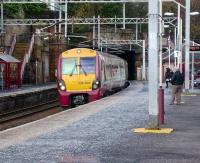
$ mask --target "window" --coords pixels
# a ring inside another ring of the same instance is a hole
[[[79,73],[78,72],[78,71],[77,67],[78,69],[77,64],[77,58],[63,58],[62,61],[62,74],[65,75],[71,75]]]
[[[80,72],[81,74],[85,73],[90,74],[94,74],[95,72],[95,65],[96,61],[95,63],[95,57],[85,57],[83,58],[84,57],[80,58]]]

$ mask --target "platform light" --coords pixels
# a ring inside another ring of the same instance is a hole
[[[170,12],[166,12],[165,11],[164,16],[174,16],[174,13]]]
[[[166,24],[165,23],[164,28],[169,28],[169,26],[170,25]]]
[[[191,17],[192,16],[197,15],[199,15],[199,12],[190,12]]]
[[[170,12],[166,12],[165,11],[164,16],[174,16],[174,13]],[[192,16],[199,15],[199,12],[195,11],[196,12],[190,12],[191,17]]]

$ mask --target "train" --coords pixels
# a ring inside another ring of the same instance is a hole
[[[59,99],[60,106],[65,107],[70,107],[83,104],[97,100],[101,98],[109,95],[112,91],[126,87],[129,85],[128,78],[128,66],[127,62],[123,59],[114,55],[102,52],[87,48],[74,48],[65,51],[60,54],[58,58],[57,67],[57,84]]]

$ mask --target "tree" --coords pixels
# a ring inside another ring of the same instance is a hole
[[[69,6],[69,15],[75,17],[88,17],[90,18],[94,16],[97,17],[98,15],[102,17],[115,17],[115,15],[119,17],[120,16],[122,16],[122,5],[120,4],[100,4],[102,5],[96,4],[85,3],[83,4],[75,4],[77,5],[71,4]]]
[[[48,8],[46,4],[5,4],[4,7],[4,13],[5,17],[10,18],[19,18],[17,19],[22,18],[29,17],[33,15],[39,15],[43,13],[43,12],[48,10]]]

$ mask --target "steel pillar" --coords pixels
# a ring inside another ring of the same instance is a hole
[[[159,85],[161,89],[162,87],[162,83],[163,77],[162,68],[163,64],[162,59],[163,61],[162,57],[163,59],[162,52],[162,36],[163,30],[161,29],[163,29],[162,14],[162,1],[160,0],[159,3]]]
[[[138,39],[138,23],[136,23],[136,42]]]
[[[183,44],[182,40],[183,36],[182,31],[182,17],[180,20],[180,47],[179,60],[179,64],[180,72],[182,72],[182,58],[183,60],[182,54],[183,56],[182,52],[183,52],[182,48]]]
[[[170,69],[171,65],[171,43],[170,36],[169,34],[168,43],[168,57],[169,55],[168,62],[168,66]]]
[[[125,29],[125,3],[123,3],[123,29]]]
[[[143,60],[142,73],[142,80],[146,80],[146,68],[145,61],[146,63],[145,58],[145,40],[143,40],[143,49],[142,47]]]
[[[98,49],[102,48],[101,47],[100,33],[100,16],[98,16]]]
[[[193,91],[194,88],[194,52],[192,52],[192,67],[191,80],[191,87]],[[194,45],[194,40],[193,42],[193,47]]]
[[[67,21],[68,17],[68,0],[65,0],[65,39],[67,36],[68,30],[67,25],[68,25]]]
[[[189,92],[189,62],[190,60],[189,55],[190,39],[190,0],[186,0],[186,16],[185,35],[186,40],[185,41],[185,91],[188,92]]]
[[[115,33],[117,32],[117,28],[116,19],[116,15],[115,17]]]
[[[59,22],[61,22],[62,18],[62,9],[61,0],[60,0],[59,7]],[[59,33],[61,33],[61,30],[62,26],[61,25],[63,24],[59,23]]]
[[[3,3],[1,1],[1,27],[0,25],[1,29],[1,32],[3,32],[3,18],[4,20],[3,15]]]
[[[149,113],[149,118],[148,125],[147,127],[151,129],[157,129],[159,128],[158,117],[158,91],[158,49],[159,51],[158,44],[158,38],[159,26],[158,22],[159,18],[159,0],[149,0],[148,9],[149,7],[149,15],[148,13],[149,19],[149,29],[148,38],[152,38],[148,40],[149,48],[149,56],[148,54],[149,60],[149,103],[148,107]]]
[[[95,49],[95,36],[96,38],[95,33],[95,16],[93,16],[93,23],[94,21],[93,28],[93,49]]]

